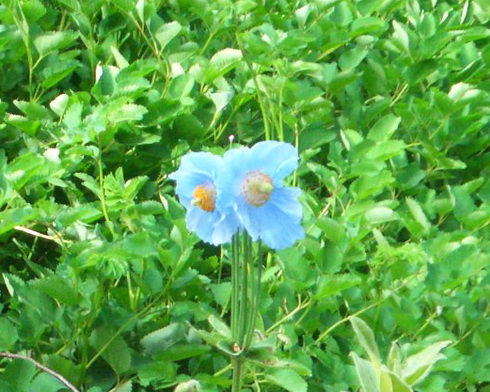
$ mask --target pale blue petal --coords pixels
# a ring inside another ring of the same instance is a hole
[[[266,245],[274,249],[282,249],[293,245],[295,241],[304,237],[304,232],[301,223],[301,206],[297,199],[300,192],[298,188],[279,188],[274,190],[269,201],[262,206],[258,207],[248,206],[241,206],[238,211],[239,216],[243,225],[254,241],[260,237]]]
[[[240,193],[241,189],[241,184],[245,175],[245,173],[249,171],[247,168],[248,156],[250,149],[244,147],[242,148],[230,150],[225,153],[223,159],[223,165],[215,183],[217,194],[217,208],[224,212],[228,212],[234,206],[237,201],[237,197],[241,197]]]
[[[220,169],[222,163],[222,159],[221,157],[208,152],[191,152],[182,157],[181,162],[179,169],[184,172],[196,173],[215,178]]]
[[[213,231],[210,242],[216,245],[231,242],[231,239],[238,229],[239,225],[238,217],[233,212],[227,215],[221,215],[220,219],[216,222],[215,222]]]
[[[215,212],[210,212],[204,211],[196,207],[191,207],[188,211],[186,217],[186,224],[188,229],[193,232],[202,240],[206,242],[211,243],[214,226],[214,223],[217,217]]]
[[[291,144],[282,142],[272,141],[264,141],[256,144],[250,149],[249,160],[249,166],[254,170],[259,170],[269,175],[273,182],[274,186],[278,187],[282,186],[282,180],[296,169],[298,164],[298,154],[296,149]]]
[[[175,190],[181,202],[187,210],[186,219],[186,224],[188,229],[196,234],[201,240],[215,245],[219,245],[230,241],[233,234],[237,231],[239,223],[235,214],[229,216],[222,214],[215,204],[214,212],[205,211],[196,206],[191,206],[191,201],[193,197],[193,193],[196,187],[207,184],[215,186],[216,179],[218,174],[222,169],[222,158],[206,152],[191,152],[183,157],[179,169],[168,177],[176,181],[176,186]]]

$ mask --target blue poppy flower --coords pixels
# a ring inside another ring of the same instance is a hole
[[[223,166],[216,182],[216,188],[219,196],[217,201],[219,209],[230,215],[234,213],[238,216],[241,226],[245,228],[254,241],[261,238],[266,245],[274,249],[282,249],[293,245],[295,241],[304,237],[304,232],[301,225],[302,209],[297,199],[301,192],[299,188],[289,187],[284,187],[282,182],[284,177],[296,169],[298,160],[297,150],[291,144],[274,141],[265,141],[258,143],[251,148],[244,147],[226,152],[223,159]]]
[[[222,158],[207,152],[190,152],[183,157],[179,169],[168,177],[176,181],[176,192],[181,203],[187,209],[186,220],[187,228],[191,231],[196,233],[201,240],[216,245],[230,242],[233,234],[237,231],[239,223],[235,215],[231,214],[227,215],[222,214],[216,207],[217,193],[215,184],[217,175],[222,169]]]

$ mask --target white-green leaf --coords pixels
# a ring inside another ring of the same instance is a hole
[[[402,371],[402,375],[404,379],[408,384],[413,385],[421,381],[426,378],[434,364],[440,359],[446,357],[439,352],[451,343],[450,341],[442,341],[440,342],[434,343],[416,354],[412,355],[405,360]]]
[[[430,229],[430,223],[427,218],[421,207],[417,201],[407,196],[406,201],[407,205],[413,217],[422,227],[425,233],[427,233]]]
[[[234,94],[233,91],[228,91],[224,92],[220,92],[214,93],[209,94],[209,98],[212,100],[215,105],[216,109],[216,112],[221,112],[228,104],[231,100]]]
[[[373,363],[379,365],[379,353],[372,329],[361,319],[352,315],[349,319],[359,342],[364,349],[367,353]]]
[[[49,103],[50,109],[60,117],[62,117],[63,114],[67,107],[69,100],[69,96],[66,94],[61,94],[58,96]]]
[[[405,27],[395,20],[392,23],[394,30],[393,36],[394,38],[401,46],[407,53],[410,53],[409,42],[409,38],[408,34],[405,29]]]
[[[351,357],[353,358],[356,370],[363,392],[380,392],[380,384],[379,377],[376,372],[371,362],[361,358],[354,353],[350,353]]]

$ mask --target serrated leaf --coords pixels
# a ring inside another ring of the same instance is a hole
[[[118,105],[110,110],[108,115],[108,119],[114,123],[125,121],[140,121],[143,117],[148,111],[144,106],[135,104],[125,104],[121,105]]]
[[[364,349],[367,353],[371,361],[375,366],[379,366],[380,362],[379,358],[379,351],[375,340],[374,335],[370,327],[361,319],[352,315],[349,319],[353,328],[357,338],[360,344]]]
[[[50,65],[45,67],[41,72],[42,79],[41,84],[45,89],[49,88],[55,85],[70,75],[78,68],[82,66],[82,64],[75,60],[59,60],[54,63]]]
[[[167,46],[170,41],[178,35],[182,28],[179,22],[175,21],[163,25],[159,27],[155,33],[155,37],[160,45],[161,51]]]
[[[241,51],[237,49],[226,48],[218,52],[213,55],[210,61],[211,66],[217,69],[224,69],[234,64],[242,59],[243,55]]]
[[[227,48],[220,51],[213,55],[210,61],[209,68],[205,70],[205,80],[209,83],[221,76],[225,74],[235,67],[243,57],[242,51],[235,49]],[[199,75],[194,73],[194,77],[198,80],[202,79]]]
[[[292,392],[307,392],[307,384],[305,380],[299,376],[296,372],[291,369],[285,368],[280,369],[272,369],[268,371],[265,375],[266,380],[271,383],[277,385],[286,390]]]
[[[73,288],[73,286],[69,286],[62,278],[56,275],[53,275],[48,277],[31,281],[30,284],[31,286],[35,287],[45,294],[64,304],[69,306],[77,304],[77,295]]]
[[[62,49],[70,45],[76,40],[78,35],[74,32],[66,31],[60,31],[50,32],[43,34],[39,36],[34,39],[34,44],[37,50],[41,56],[45,56],[51,52]]]
[[[23,226],[28,222],[34,220],[38,215],[37,211],[36,211],[29,207],[30,208],[18,208],[6,210],[0,212],[0,234],[13,230],[15,226]]]

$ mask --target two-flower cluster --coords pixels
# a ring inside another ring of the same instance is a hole
[[[266,141],[255,144],[252,148],[244,147],[227,151],[223,157],[207,152],[192,152],[185,155],[178,170],[170,175],[171,179],[176,180],[176,192],[181,202],[187,210],[186,221],[188,229],[196,233],[203,241],[217,245],[230,242],[233,235],[241,230],[246,230],[254,242],[260,238],[269,248],[280,249],[293,245],[296,240],[305,236],[301,225],[302,209],[298,199],[300,189],[293,187],[283,187],[283,178],[296,169],[298,162],[298,152],[291,144],[275,141]]]

